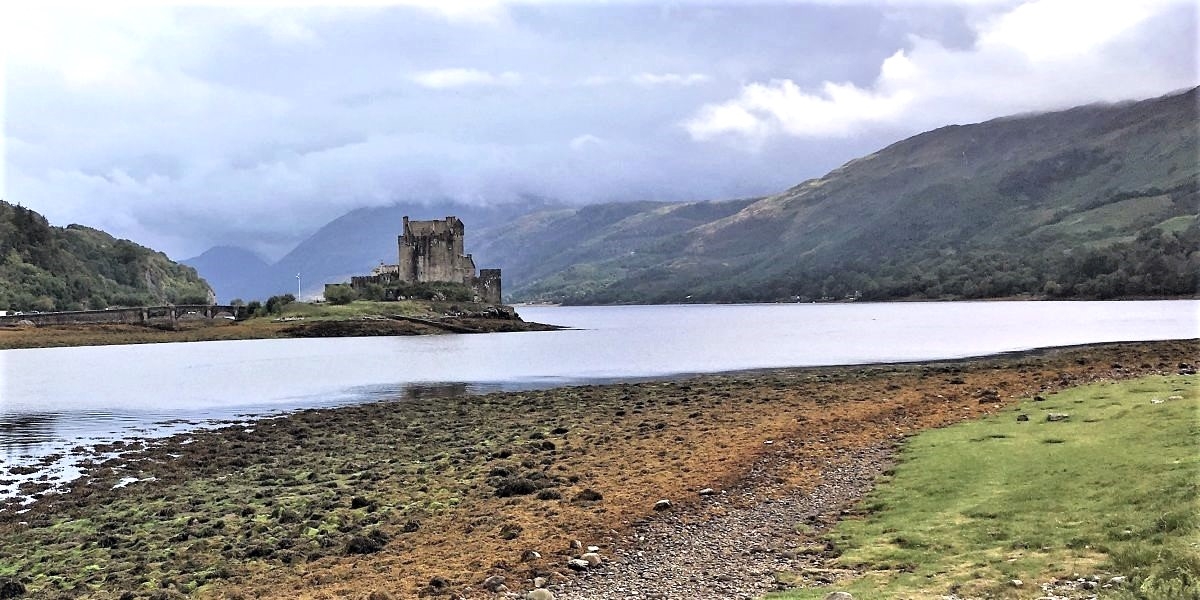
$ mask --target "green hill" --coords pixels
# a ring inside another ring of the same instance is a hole
[[[483,232],[476,253],[505,268],[507,289],[513,297],[575,303],[741,301],[836,298],[859,294],[864,299],[1001,297],[1019,295],[1090,298],[1195,295],[1200,264],[1197,108],[1197,89],[1155,99],[1111,105],[1091,105],[1058,112],[1008,117],[977,124],[946,127],[914,136],[771,197],[723,203],[659,204],[655,203],[611,204],[537,212]]]
[[[126,240],[118,240],[102,231],[78,225],[52,227],[43,216],[32,210],[0,201],[0,310],[41,311],[97,309],[113,305],[135,306],[171,303],[207,303],[213,296],[208,284],[191,268],[175,263],[164,255]]]

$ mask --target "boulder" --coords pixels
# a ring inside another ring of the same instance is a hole
[[[555,594],[544,588],[537,588],[527,593],[525,597],[527,600],[555,600]]]
[[[483,584],[484,588],[490,591],[495,592],[502,591],[498,588],[504,587],[506,582],[505,577],[498,575],[494,575],[484,579]]]

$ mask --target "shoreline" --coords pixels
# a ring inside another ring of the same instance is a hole
[[[334,320],[269,320],[261,318],[237,322],[197,323],[181,323],[176,329],[150,325],[110,324],[85,324],[0,327],[0,350],[140,344],[322,337],[354,337],[444,335],[541,331],[556,331],[563,327],[523,321],[519,318],[456,317],[439,319],[381,315],[369,317]]]
[[[324,598],[340,591],[361,595],[378,589],[407,598],[431,586],[471,597],[493,597],[481,585],[493,574],[505,577],[510,590],[528,590],[534,573],[545,573],[556,592],[568,594],[570,582],[598,579],[599,571],[575,577],[566,566],[572,539],[600,547],[605,558],[616,559],[631,546],[626,536],[644,522],[674,528],[742,508],[811,492],[839,461],[875,447],[889,448],[911,432],[990,413],[1019,397],[1092,381],[1174,370],[1177,363],[1194,361],[1197,339],[1034,349],[1000,356],[914,363],[772,369],[674,377],[634,383],[585,384],[541,390],[312,409],[236,426],[168,438],[135,455],[98,464],[66,494],[45,496],[25,514],[0,513],[0,532],[18,554],[1,557],[24,575],[65,577],[68,585],[84,585],[96,574],[70,570],[70,564],[96,564],[107,588],[116,596],[148,576],[172,589],[214,598],[237,589],[270,597]],[[185,580],[183,564],[165,554],[184,550],[194,565],[218,570],[219,577]],[[783,532],[779,548],[758,558],[787,562],[792,533]],[[55,550],[56,534],[90,541],[71,551]],[[370,541],[375,533],[379,547],[361,554],[349,550],[356,536]],[[696,494],[705,487],[728,491],[726,506]],[[147,562],[147,572],[125,570],[118,555]],[[745,583],[697,577],[725,589]],[[671,511],[652,510],[659,497],[673,502]],[[84,521],[90,531],[62,527]],[[138,481],[112,489],[128,477]],[[541,556],[524,561],[529,549]]]

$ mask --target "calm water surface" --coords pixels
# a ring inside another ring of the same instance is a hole
[[[578,328],[570,331],[413,337],[263,340],[0,351],[0,498],[13,495],[20,480],[47,475],[53,480],[68,480],[77,475],[72,459],[101,442],[157,436],[300,408],[427,395],[541,387],[574,382],[772,367],[830,365],[956,358],[1041,347],[1112,341],[1188,338],[1200,335],[1200,302],[1181,300],[1129,302],[1036,302],[638,306],[616,307],[524,307],[519,310],[524,319]],[[24,465],[39,465],[38,473],[16,477],[11,469]]]

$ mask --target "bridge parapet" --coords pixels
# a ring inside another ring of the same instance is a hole
[[[182,318],[212,319],[225,315],[236,318],[244,318],[245,307],[227,305],[165,305],[167,306],[135,307],[97,310],[30,313],[0,316],[0,325],[14,325],[22,321],[28,321],[36,325],[99,324],[106,323],[139,324],[167,321],[174,322]]]

